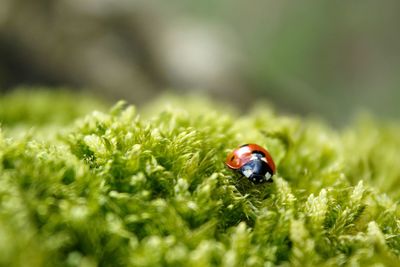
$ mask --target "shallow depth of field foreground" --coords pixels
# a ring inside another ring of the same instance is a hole
[[[398,206],[400,195],[400,125],[363,116],[342,130],[334,130],[319,121],[276,114],[267,104],[258,104],[246,114],[238,114],[232,106],[201,99],[164,97],[139,109],[121,102],[110,108],[94,100],[68,93],[51,93],[42,91],[37,93],[18,93],[0,98],[0,266],[11,266],[267,266],[400,266],[400,212]],[[257,143],[269,149],[278,168],[271,184],[254,185],[223,166],[225,157],[233,148],[246,143]]]

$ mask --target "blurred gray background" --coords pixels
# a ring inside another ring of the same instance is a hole
[[[182,94],[197,92],[232,103],[244,111],[256,100],[265,99],[271,102],[281,111],[307,115],[312,114],[325,118],[333,124],[342,125],[359,110],[367,110],[382,118],[399,119],[400,81],[400,1],[319,1],[315,0],[297,1],[241,1],[237,0],[221,1],[186,1],[180,0],[160,1],[106,0],[38,0],[34,1],[12,0],[0,0],[0,90],[4,92],[19,86],[38,86],[65,87],[86,91],[110,101],[123,98],[139,106],[166,91]]]

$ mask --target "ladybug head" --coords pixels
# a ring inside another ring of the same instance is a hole
[[[259,153],[253,153],[251,160],[244,164],[240,169],[241,174],[248,178],[251,182],[255,183],[272,182],[271,178],[273,174],[272,170],[269,166],[263,159],[264,155],[263,155]]]

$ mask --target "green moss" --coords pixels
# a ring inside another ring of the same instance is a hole
[[[278,264],[292,266],[366,266],[380,264],[397,267],[400,263],[400,216],[397,204],[400,194],[400,168],[397,163],[400,156],[399,125],[394,123],[379,123],[372,119],[363,119],[343,131],[335,131],[318,121],[278,115],[261,103],[246,115],[239,115],[227,107],[199,99],[164,98],[147,106],[139,114],[134,107],[119,103],[108,112],[94,112],[72,123],[68,121],[88,108],[83,104],[77,104],[73,115],[61,125],[49,127],[59,119],[49,120],[45,115],[26,119],[24,114],[46,114],[39,110],[51,109],[55,119],[66,114],[68,109],[52,107],[53,98],[39,93],[34,96],[43,106],[24,106],[17,103],[27,103],[22,94],[14,98],[15,104],[2,109],[3,132],[0,136],[0,252],[0,265],[5,266],[272,266]],[[278,170],[273,183],[256,186],[232,173],[223,164],[226,154],[239,144],[255,142],[268,148],[276,161]],[[34,128],[16,136],[14,120]],[[73,108],[76,102],[72,98],[65,105]],[[43,133],[53,137],[43,139]]]

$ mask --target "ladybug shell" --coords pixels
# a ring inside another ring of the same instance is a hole
[[[264,155],[268,165],[274,173],[276,169],[275,164],[271,156],[267,150],[260,146],[256,144],[245,144],[236,149],[228,155],[225,164],[230,168],[236,170],[240,169],[244,165],[249,162],[252,157],[252,154],[258,152]]]

